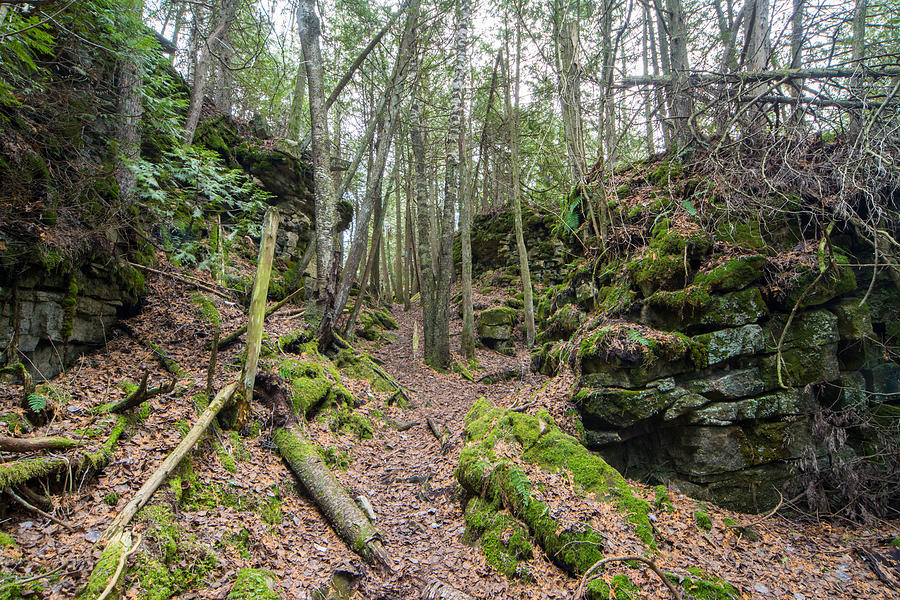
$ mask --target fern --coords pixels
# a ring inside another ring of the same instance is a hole
[[[32,412],[37,413],[43,411],[47,406],[47,400],[45,396],[35,393],[33,393],[28,396],[27,400],[29,408]]]

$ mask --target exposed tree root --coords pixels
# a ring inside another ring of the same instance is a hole
[[[147,400],[158,395],[170,393],[173,391],[177,380],[174,376],[168,383],[148,389],[148,384],[149,370],[145,370],[143,374],[138,388],[129,394],[121,401],[104,405],[93,409],[96,412],[122,413],[138,406]]]
[[[77,600],[98,600],[109,597],[118,584],[120,579],[124,564],[129,554],[138,547],[140,540],[132,546],[131,533],[128,531],[121,531],[109,540],[101,556],[88,579],[86,586],[77,597]]]
[[[3,491],[11,497],[21,505],[27,509],[40,515],[45,518],[62,526],[70,531],[74,531],[75,528],[70,524],[34,506],[22,498],[11,489],[8,488]]]

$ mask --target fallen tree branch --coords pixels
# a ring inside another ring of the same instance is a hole
[[[136,263],[127,261],[129,265],[135,268],[159,275],[165,276],[189,285],[194,285],[208,292],[232,301],[236,300],[240,295],[239,291],[216,284],[212,284],[184,274],[178,274],[160,270]]]
[[[224,349],[235,343],[247,330],[249,324],[245,324],[219,341],[219,350]],[[298,289],[265,311],[264,319],[268,317],[276,312],[302,292],[302,289]],[[206,348],[211,350],[211,342]]]
[[[442,450],[445,448],[450,436],[450,432],[445,427],[442,433],[436,421],[429,417],[426,420],[430,430],[435,437],[439,442]]]
[[[197,421],[179,444],[167,457],[113,521],[104,533],[103,538],[109,540],[120,534],[139,510],[147,503],[158,488],[172,472],[198,441],[223,407],[230,400],[239,382],[232,382],[223,388],[199,417]]]
[[[6,493],[21,505],[27,509],[32,511],[51,521],[60,525],[69,531],[74,531],[75,529],[72,525],[54,516],[31,504],[17,494],[10,488],[7,488],[3,490]]]
[[[47,437],[19,438],[0,435],[0,451],[16,453],[22,453],[48,449],[57,450],[64,450],[74,448],[82,445],[78,442],[64,437]]]
[[[122,413],[138,406],[153,397],[163,394],[171,393],[174,390],[177,379],[174,375],[168,383],[148,389],[148,382],[149,370],[145,370],[138,388],[129,394],[121,401],[97,408],[97,412],[101,412]]]
[[[599,560],[595,563],[585,572],[573,597],[574,600],[579,600],[584,597],[584,593],[587,585],[592,575],[604,565],[611,562],[617,562],[634,561],[644,563],[658,576],[668,589],[672,596],[677,600],[682,600],[682,595],[656,564],[653,560],[647,558],[642,556],[632,555],[625,556],[610,557]]]
[[[118,561],[116,569],[105,588],[97,600],[104,600],[110,595],[121,576],[123,570],[128,558],[129,557],[136,552],[142,540],[142,534],[139,534],[132,547],[121,555]]]

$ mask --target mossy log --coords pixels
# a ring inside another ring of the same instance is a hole
[[[97,600],[102,597],[106,600],[115,600],[119,598],[122,590],[118,588],[124,570],[118,566],[127,556],[133,548],[130,532],[126,531],[120,533],[108,543],[89,577],[86,585],[76,598],[78,600]]]
[[[77,452],[72,455],[53,456],[19,460],[0,464],[0,488],[11,488],[16,487],[38,478],[55,476],[60,477],[64,474],[80,480],[86,475],[100,471],[109,464],[113,450],[124,431],[127,423],[124,418],[120,417],[103,446],[95,452]]]
[[[80,446],[79,442],[63,437],[47,437],[19,438],[7,436],[0,436],[0,451],[16,453],[23,453],[49,449],[54,450],[64,450],[74,448]]]
[[[350,548],[370,563],[391,569],[391,562],[379,538],[378,531],[325,464],[314,444],[309,441],[305,434],[297,423],[291,423],[276,431],[273,439],[280,453],[337,532]]]

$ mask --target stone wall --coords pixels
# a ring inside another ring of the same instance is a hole
[[[878,276],[866,302],[860,305],[872,272],[855,271],[840,248],[822,278],[814,260],[801,256],[792,264],[785,264],[783,256],[760,254],[744,249],[725,256],[711,253],[715,240],[701,232],[677,229],[664,219],[657,222],[649,245],[625,259],[587,266],[573,272],[566,284],[552,289],[538,306],[543,346],[535,355],[534,366],[551,375],[566,360],[579,374],[573,400],[583,419],[583,441],[628,477],[675,485],[689,495],[745,511],[763,510],[777,503],[779,490],[791,495],[799,491],[798,466],[812,467],[828,453],[810,423],[820,407],[838,410],[852,406],[863,412],[899,415],[900,366],[890,358],[900,356],[900,292],[886,276]],[[840,452],[852,457],[870,440],[852,438]],[[867,263],[864,256],[853,262]]]
[[[111,264],[92,263],[70,272],[49,272],[36,268],[19,276],[18,280],[0,280],[0,364],[22,361],[36,379],[41,380],[55,376],[82,354],[102,346],[110,339],[117,319],[131,312],[137,305],[137,295],[143,284],[143,278],[137,270]],[[15,357],[6,356],[15,347]]]
[[[519,261],[513,211],[509,206],[490,212],[476,215],[473,220],[471,243],[472,250],[473,276],[477,277],[491,270],[507,268],[518,273]],[[555,234],[557,218],[551,214],[539,212],[529,206],[523,206],[523,232],[529,259],[529,264],[532,280],[545,285],[561,283],[565,277],[565,265],[574,258],[567,244]],[[460,242],[457,235],[454,253],[457,269],[461,268]]]

